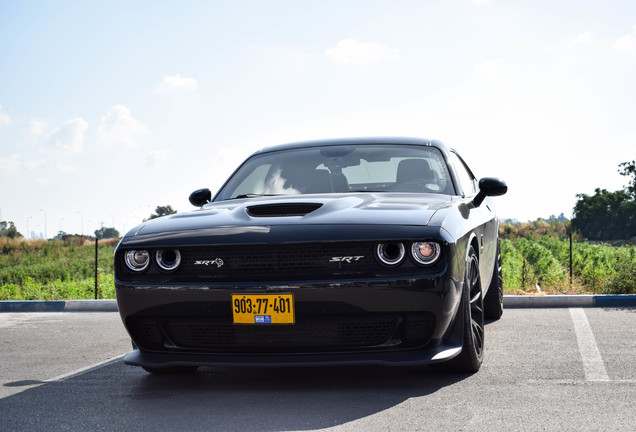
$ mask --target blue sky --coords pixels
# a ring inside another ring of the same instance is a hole
[[[509,194],[497,200],[501,216],[526,220],[562,213],[569,217],[578,192],[591,194],[597,186],[616,191],[627,182],[617,172],[617,164],[636,158],[636,2],[459,0],[433,1],[291,1],[180,2],[140,1],[79,2],[78,1],[0,1],[0,217],[15,222],[20,232],[44,232],[45,219],[49,238],[59,231],[91,233],[101,225],[114,226],[122,233],[150,215],[157,205],[171,205],[181,212],[192,209],[186,197],[201,186],[216,190],[240,161],[261,147],[283,142],[320,138],[386,135],[438,138],[460,152],[478,176],[499,176],[509,183]]]

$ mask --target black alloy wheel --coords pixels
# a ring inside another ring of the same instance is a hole
[[[485,318],[493,320],[499,319],[503,314],[503,288],[502,265],[502,260],[500,251],[499,238],[497,241],[497,254],[493,270],[492,279],[487,293],[484,299]]]
[[[470,373],[477,372],[480,368],[483,361],[484,341],[484,304],[479,271],[479,263],[478,258],[472,246],[469,249],[468,258],[466,264],[466,272],[462,297],[462,303],[461,308],[464,319],[463,345],[461,353],[453,360],[455,369],[460,372]]]

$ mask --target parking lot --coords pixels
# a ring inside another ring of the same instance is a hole
[[[194,375],[156,376],[123,364],[121,358],[131,347],[117,313],[80,312],[28,313],[0,313],[0,431],[43,430],[118,430],[269,431],[322,430],[345,431],[376,430],[631,430],[636,422],[636,308],[560,308],[556,309],[508,309],[501,320],[486,325],[486,358],[481,371],[473,375],[458,375],[427,368],[384,368],[380,367],[240,369],[234,368],[202,369]]]

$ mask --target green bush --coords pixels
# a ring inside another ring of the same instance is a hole
[[[624,261],[619,263],[614,274],[603,290],[603,294],[636,294],[636,263]]]
[[[90,299],[95,297],[95,249],[94,242],[87,242],[76,235],[63,240],[33,241],[20,241],[3,238],[0,239],[0,300],[51,300],[74,299]],[[99,298],[114,298],[113,255],[116,241],[102,241],[98,248],[98,288]]]

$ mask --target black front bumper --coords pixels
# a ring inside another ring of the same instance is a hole
[[[315,366],[360,365],[407,366],[422,365],[446,361],[451,359],[461,352],[461,335],[457,335],[445,343],[432,348],[415,350],[388,352],[342,353],[307,354],[261,354],[237,355],[215,354],[144,352],[137,348],[124,357],[124,362],[130,365],[146,367],[199,366],[215,367],[220,366],[253,367]]]
[[[123,359],[128,364],[147,367],[186,366],[216,366],[220,365],[253,366],[359,364],[414,365],[448,360],[461,352],[461,318],[457,316],[461,287],[458,282],[445,275],[426,279],[408,278],[388,280],[358,280],[335,283],[305,282],[292,284],[191,286],[131,286],[116,282],[118,305],[123,321],[137,348]],[[289,292],[293,293],[296,311],[296,324],[288,326],[233,326],[231,307],[231,293]]]

